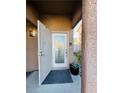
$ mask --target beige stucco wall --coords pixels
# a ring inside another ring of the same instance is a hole
[[[26,5],[26,18],[31,22],[36,25],[37,25],[37,21],[39,17],[39,16],[36,10],[30,6],[28,5]]]
[[[26,72],[33,71],[38,69],[38,63],[37,50],[38,50],[37,43],[37,36],[35,37],[30,37],[28,33],[30,32],[26,31]]]
[[[37,50],[38,50],[37,47],[37,37],[29,37],[27,30],[26,33],[26,72],[33,71],[38,69],[38,65]],[[27,19],[32,23],[35,25],[37,25],[38,15],[36,11],[37,10],[34,10],[31,6],[27,5],[26,6],[26,19]]]
[[[83,3],[83,34],[82,32],[83,39],[82,37],[83,42],[82,46],[83,48],[82,53],[83,53],[82,70],[83,71],[82,76],[83,74],[82,81],[82,93],[97,93],[97,26],[96,28],[97,24],[96,11],[96,0],[84,0]]]
[[[80,6],[78,6],[73,16],[72,22],[73,26],[81,19],[82,11],[82,7]]]
[[[52,31],[70,31],[72,26],[72,22],[71,19],[68,18],[68,17],[60,15],[43,15],[40,17],[40,21],[44,24],[45,24],[48,29]]]

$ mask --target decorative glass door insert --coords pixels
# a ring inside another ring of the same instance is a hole
[[[53,49],[52,47],[53,51],[53,66],[58,67],[62,67],[66,66],[67,54],[67,34],[57,34],[56,33],[52,34],[52,35]]]

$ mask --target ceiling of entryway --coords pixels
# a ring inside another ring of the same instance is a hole
[[[72,17],[77,8],[77,7],[81,6],[82,2],[82,0],[27,0],[27,3],[31,5],[38,11],[40,15],[45,14],[55,14],[64,15],[71,16]]]

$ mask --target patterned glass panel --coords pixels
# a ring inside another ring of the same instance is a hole
[[[64,63],[64,58],[65,48],[65,44],[64,46],[65,42],[65,37],[63,36],[55,36],[55,44],[54,42],[55,46],[55,63]]]

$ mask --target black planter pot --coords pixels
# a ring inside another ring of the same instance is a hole
[[[78,75],[79,73],[79,66],[76,66],[79,64],[70,64],[70,71],[72,75]]]

